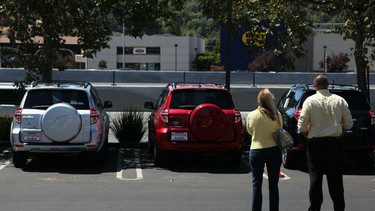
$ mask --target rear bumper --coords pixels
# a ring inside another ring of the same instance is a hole
[[[25,143],[12,143],[12,147],[14,151],[24,151],[28,152],[47,153],[74,153],[88,151],[98,151],[100,150],[102,146],[101,145],[89,144],[82,144],[68,145],[70,144],[62,145],[47,145],[45,144],[41,145],[37,145]]]
[[[230,137],[231,136],[227,136],[228,140],[202,141],[197,141],[199,140],[194,141],[190,140],[186,141],[171,141],[169,137],[170,137],[168,129],[164,128],[165,129],[157,131],[156,136],[156,143],[159,149],[170,151],[178,152],[193,153],[214,153],[229,152],[233,151],[240,150],[242,145],[243,139],[243,133],[238,133],[231,138],[234,141],[229,141]]]
[[[54,153],[73,153],[89,151],[99,151],[104,145],[104,138],[102,137],[103,133],[95,133],[91,138],[86,141],[82,141],[81,143],[75,143],[74,140],[70,142],[62,143],[55,143],[51,141],[47,142],[38,142],[32,143],[22,142],[20,136],[20,130],[17,128],[13,128],[11,135],[11,139],[10,143],[14,151],[36,152]]]
[[[239,143],[189,143],[185,143],[167,142],[169,143],[158,144],[159,148],[163,150],[179,152],[194,153],[214,153],[227,152],[239,150],[241,149],[241,144]]]

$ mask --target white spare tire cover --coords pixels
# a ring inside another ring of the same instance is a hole
[[[42,121],[42,130],[45,135],[50,139],[55,142],[61,143],[63,142],[67,142],[71,140],[77,136],[80,132],[82,123],[81,118],[79,114],[75,108],[70,105],[66,103],[60,103],[52,105],[48,108],[43,116]]]

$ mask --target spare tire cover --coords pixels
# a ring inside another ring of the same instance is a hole
[[[217,106],[213,104],[201,104],[194,109],[191,114],[189,122],[191,131],[196,137],[203,141],[212,141],[220,137],[224,134],[226,128],[227,122],[227,118],[224,112]]]
[[[55,142],[66,142],[76,137],[80,133],[82,123],[81,118],[79,114],[75,108],[70,105],[66,103],[59,103],[53,105],[48,108],[43,116],[42,121],[42,130],[45,135],[50,139]]]

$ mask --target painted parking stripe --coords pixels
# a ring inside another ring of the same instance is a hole
[[[9,160],[7,160],[4,164],[0,165],[0,170],[4,169],[4,168],[10,164],[12,162]]]
[[[140,158],[139,149],[135,149],[134,154],[135,158],[134,162],[135,166],[136,176],[135,178],[125,178],[124,176],[123,157],[123,149],[120,149],[118,152],[118,162],[117,169],[116,178],[120,180],[139,180],[143,179],[143,174],[142,172]]]
[[[282,172],[280,172],[279,175],[279,180],[287,180],[292,179],[290,177]],[[268,174],[267,173],[263,173],[263,178],[268,179]]]

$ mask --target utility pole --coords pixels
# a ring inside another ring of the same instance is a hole
[[[225,72],[226,70],[225,79],[225,83],[226,89],[230,90],[230,78],[231,60],[231,51],[232,33],[232,0],[227,0],[227,38],[226,49],[226,53]]]
[[[125,68],[125,22],[123,22],[123,24],[122,29],[123,27],[122,34],[122,39],[123,37],[122,42],[122,68],[126,69]]]

